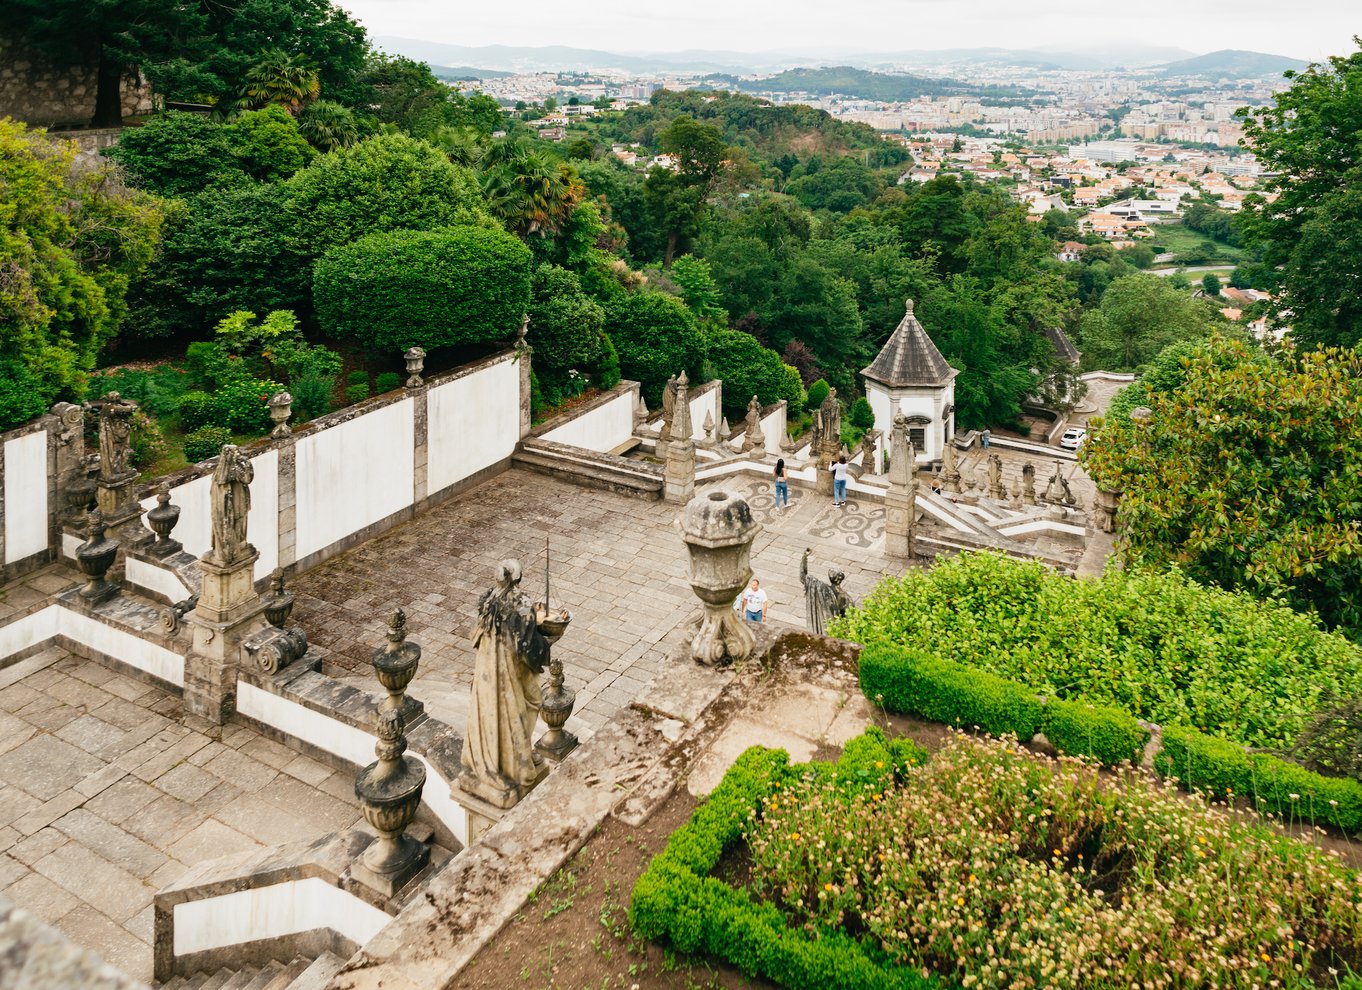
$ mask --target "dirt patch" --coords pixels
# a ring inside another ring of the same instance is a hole
[[[654,855],[661,851],[673,831],[690,817],[698,802],[681,788],[637,829],[609,817],[577,855],[549,879],[458,977],[455,987],[482,990],[695,990],[702,988],[774,988],[774,984],[748,978],[733,967],[717,960],[683,956],[633,936],[627,921],[627,908],[634,884]]]

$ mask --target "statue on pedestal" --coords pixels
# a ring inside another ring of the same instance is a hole
[[[99,423],[100,479],[106,482],[116,482],[136,473],[130,466],[131,450],[131,421],[137,410],[136,404],[122,398],[118,392],[110,392],[99,401]]]
[[[851,598],[841,587],[845,577],[844,572],[839,569],[830,570],[827,582],[809,575],[808,564],[811,548],[806,548],[801,560],[800,578],[805,591],[807,624],[810,631],[820,635],[824,634],[828,622],[844,614],[854,604]]]
[[[1002,480],[1002,465],[1001,458],[996,454],[990,454],[987,461],[988,481],[987,493],[990,498],[1000,501],[1007,499],[1007,491]]]
[[[458,783],[465,790],[499,808],[512,807],[546,773],[542,758],[535,754],[532,735],[543,702],[539,679],[550,659],[550,643],[541,630],[528,597],[520,590],[521,566],[517,560],[505,560],[498,565],[495,586],[484,593],[479,602],[479,617],[473,640],[476,654],[474,677],[462,755],[463,772]]]
[[[222,449],[212,477],[212,548],[210,555],[213,563],[226,568],[243,557],[253,555],[255,550],[247,541],[247,521],[250,508],[250,485],[253,480],[253,466],[249,458],[235,445],[225,445]]]
[[[759,457],[765,450],[765,437],[761,427],[761,406],[758,398],[754,393],[747,408],[744,437],[742,445],[742,452],[754,451]]]
[[[860,446],[860,451],[862,458],[862,469],[864,474],[872,475],[877,473],[876,455],[880,436],[878,431],[872,428],[864,432]]]
[[[665,384],[662,396],[662,422],[659,432],[656,452],[659,457],[665,457],[667,443],[671,440],[672,428],[675,411],[677,384],[677,375],[672,375]]]

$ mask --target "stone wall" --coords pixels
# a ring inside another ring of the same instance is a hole
[[[9,116],[27,123],[46,127],[59,126],[82,126],[89,123],[94,114],[97,83],[97,67],[94,63],[65,67],[59,66],[43,54],[10,35],[0,33],[0,117]],[[124,80],[122,91],[123,113],[128,116],[149,112],[152,106],[150,87],[143,80]]]

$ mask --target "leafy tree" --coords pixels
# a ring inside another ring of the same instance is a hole
[[[1203,276],[1202,283],[1203,290],[1207,296],[1214,297],[1219,296],[1222,286],[1220,279],[1215,273],[1209,272]]]
[[[680,116],[658,136],[662,149],[676,159],[675,171],[655,166],[649,173],[645,187],[645,194],[652,209],[654,220],[667,235],[663,258],[664,266],[669,266],[678,249],[698,235],[704,206],[718,179],[729,150],[719,129],[711,125],[698,122],[688,116]]]
[[[1143,424],[1115,418],[1097,424],[1083,455],[1099,484],[1124,492],[1120,512],[1125,525],[1122,555],[1128,566],[1178,567],[1195,580],[1285,600],[1301,610],[1315,609],[1328,625],[1362,635],[1362,392],[1356,385],[1362,373],[1362,357],[1355,351],[1333,349],[1301,353],[1289,348],[1272,357],[1233,340],[1216,337],[1197,350],[1184,367],[1184,381],[1169,391],[1148,393],[1152,417]]]
[[[384,134],[321,157],[289,179],[286,217],[294,232],[296,248],[303,256],[318,257],[330,248],[371,233],[401,229],[427,230],[463,223],[490,223],[476,178],[468,170],[452,164],[434,147],[403,135]]]
[[[897,227],[900,238],[911,254],[929,252],[936,257],[938,270],[944,274],[963,272],[968,262],[965,249],[971,226],[970,217],[965,208],[965,190],[954,175],[943,174],[923,183],[902,206],[887,212],[886,219]]]
[[[1353,346],[1362,340],[1362,214],[1362,47],[1357,51],[1293,74],[1292,86],[1276,94],[1271,104],[1251,112],[1243,111],[1246,142],[1253,147],[1269,176],[1265,189],[1278,195],[1271,203],[1265,197],[1249,196],[1240,221],[1247,242],[1260,250],[1267,269],[1278,269],[1282,291],[1281,309],[1288,310],[1292,336],[1298,343]]]
[[[241,168],[251,178],[266,182],[277,182],[288,178],[311,162],[317,154],[301,133],[298,122],[281,105],[271,105],[263,109],[241,113],[225,127],[229,143],[237,157]]]
[[[1129,371],[1146,362],[1173,341],[1199,339],[1205,336],[1212,319],[1205,306],[1169,285],[1165,279],[1153,275],[1133,274],[1119,279],[1108,288],[1098,309],[1087,312],[1081,320],[1079,331],[1084,364],[1088,367],[1114,371]]]
[[[320,96],[321,86],[319,75],[306,59],[277,49],[272,49],[263,53],[261,59],[247,71],[243,92],[236,104],[238,109],[257,110],[271,106],[283,107],[291,116],[297,116],[304,106],[316,100]]]
[[[8,119],[0,119],[0,266],[0,355],[19,363],[31,378],[35,393],[46,404],[59,395],[79,396],[101,347],[112,337],[124,316],[127,283],[150,263],[164,216],[157,199],[123,187],[112,167],[76,168],[77,145],[53,140]],[[23,412],[23,404],[8,403],[11,416]]]
[[[604,334],[605,312],[584,292],[580,281],[574,273],[553,265],[540,265],[535,269],[531,281],[528,340],[533,349],[533,365],[546,401],[555,405],[571,370],[584,375],[600,361],[607,344]]]
[[[701,381],[705,352],[705,342],[693,315],[684,303],[672,296],[657,291],[644,291],[615,297],[606,303],[606,331],[618,352],[622,377],[641,382],[644,398],[650,406],[657,406],[668,378],[685,370],[693,384]]]
[[[677,285],[686,304],[699,319],[726,323],[728,314],[718,303],[719,291],[708,262],[692,255],[684,255],[674,261],[669,273],[671,280]]]
[[[805,397],[798,371],[782,362],[778,354],[763,346],[749,334],[734,330],[716,329],[705,335],[708,357],[715,376],[723,381],[725,409],[735,414],[746,407],[751,396],[756,395],[763,406],[785,399],[789,404],[789,408],[797,413]]]
[[[321,327],[332,337],[355,341],[395,354],[415,345],[430,348],[474,344],[506,338],[517,330],[530,298],[530,251],[507,232],[465,225],[430,231],[401,230],[371,234],[331,250],[316,263],[313,290]]]
[[[835,368],[843,371],[837,384],[845,390],[851,383],[851,376],[846,371],[857,354],[863,324],[857,305],[854,285],[807,257],[800,257],[785,268],[770,300],[760,312],[764,323],[770,328],[770,344],[781,350],[792,340],[802,341],[813,351],[824,368],[836,375]]]
[[[368,57],[361,74],[361,79],[374,95],[370,111],[379,122],[394,125],[413,136],[426,137],[439,128],[453,124],[448,101],[449,88],[432,74],[427,64],[403,56],[374,52]]]
[[[885,190],[885,181],[875,172],[850,157],[837,157],[828,165],[791,178],[785,188],[786,193],[793,196],[810,209],[846,213],[858,207],[866,207]]]
[[[241,186],[212,188],[191,200],[168,219],[158,259],[133,285],[129,295],[131,322],[141,337],[196,335],[234,311],[253,309],[303,309],[310,294],[309,262],[295,251],[289,233],[279,221],[288,203],[288,191],[283,185],[254,183]]]
[[[330,100],[317,100],[306,106],[298,116],[298,131],[311,146],[323,153],[350,146],[358,140],[359,132],[355,116],[349,108]]]
[[[492,145],[483,158],[482,187],[489,209],[508,229],[522,237],[552,235],[568,219],[583,196],[584,189],[569,166],[552,162],[540,152],[514,140],[503,140]]]
[[[105,154],[125,168],[135,185],[162,196],[183,197],[194,195],[215,184],[244,181],[244,176],[239,159],[232,146],[231,133],[220,123],[200,114],[175,111],[169,111],[152,116],[142,127],[125,129],[118,143]]]
[[[977,283],[965,276],[957,276],[948,286],[930,293],[924,303],[921,320],[950,364],[961,372],[954,381],[957,424],[967,429],[1014,421],[1020,415],[1022,399],[1038,381],[1030,363],[1003,350],[1005,341],[996,318]]]

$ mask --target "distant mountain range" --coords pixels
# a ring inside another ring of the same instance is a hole
[[[1022,88],[973,84],[950,78],[931,78],[902,73],[888,74],[847,66],[817,68],[792,68],[769,77],[741,81],[726,77],[740,89],[747,92],[804,93],[819,95],[845,94],[863,99],[890,102],[907,101],[927,96],[975,95],[996,98],[1020,98],[1035,95],[1035,91]]]
[[[1164,74],[1171,76],[1198,76],[1214,79],[1228,79],[1232,80],[1279,76],[1286,70],[1301,70],[1307,67],[1308,62],[1283,56],[1248,51],[1227,49],[1161,65]]]
[[[1228,50],[1198,56],[1181,48],[1127,44],[1090,46],[1080,51],[1049,49],[970,48],[868,52],[829,51],[818,53],[786,51],[748,52],[697,50],[651,53],[624,53],[562,46],[528,47],[499,45],[466,46],[380,35],[374,40],[381,49],[447,68],[462,75],[547,71],[584,72],[613,69],[634,73],[667,73],[747,75],[838,66],[855,68],[905,71],[977,65],[1096,71],[1124,68],[1160,68],[1170,75],[1199,75],[1227,79],[1254,78],[1306,66],[1304,62],[1283,56]]]

